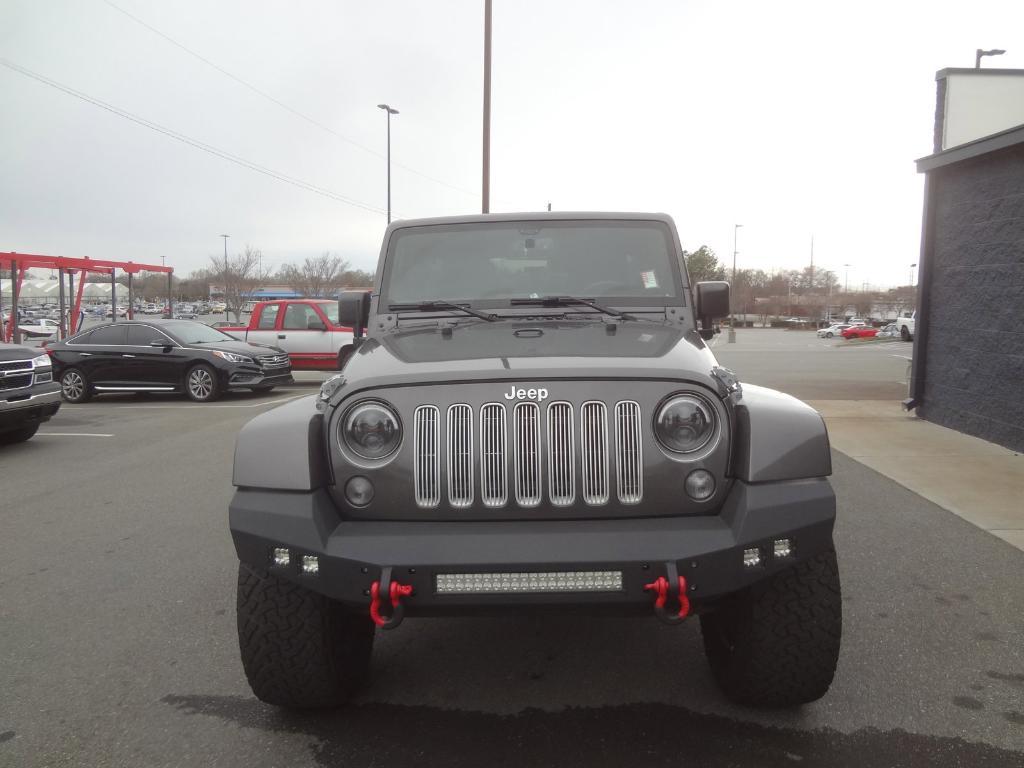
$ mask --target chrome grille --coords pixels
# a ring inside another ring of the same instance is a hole
[[[33,369],[33,364],[31,359],[26,360],[20,360],[0,362],[0,372],[12,371],[23,372],[31,372]]]
[[[481,407],[480,440],[480,455],[481,495],[484,505],[490,507],[500,507],[506,504],[508,496],[507,467],[507,432],[505,406],[495,403],[490,403]]]
[[[428,508],[437,506],[440,501],[440,459],[439,440],[440,436],[439,409],[434,406],[419,406],[414,412],[414,478],[415,498],[417,505]]]
[[[581,482],[583,499],[589,505],[602,505],[609,501],[607,409],[603,402],[591,401],[583,404],[581,408],[581,461],[582,471]]]
[[[451,506],[461,508],[471,506],[474,497],[473,482],[473,412],[469,405],[457,404],[449,407],[447,415],[446,445],[447,465],[448,497]]]
[[[515,490],[516,503],[526,508],[539,506],[541,499],[541,431],[539,406],[531,401],[515,404],[513,412],[513,447]]]
[[[615,405],[615,442],[617,491],[619,502],[627,504],[638,503],[642,498],[642,440],[640,408],[638,403],[631,401],[621,401]]]
[[[636,401],[621,401],[613,405],[595,400],[576,405],[563,400],[542,407],[536,402],[519,402],[510,407],[502,403],[485,403],[478,413],[468,403],[448,406],[444,426],[438,406],[420,405],[413,413],[413,454],[415,503],[422,508],[436,508],[445,496],[452,508],[467,508],[476,503],[491,509],[507,506],[510,501],[522,508],[538,507],[546,500],[554,507],[569,507],[579,500],[590,506],[607,505],[612,498],[612,482],[616,481],[616,499],[623,504],[639,504],[643,496],[642,410]],[[477,494],[475,473],[479,464],[479,498]],[[577,406],[580,419],[578,428],[575,419]],[[478,428],[473,418],[478,415],[480,422]]]
[[[575,501],[575,461],[573,417],[573,406],[567,402],[554,402],[549,405],[547,411],[547,441],[549,496],[550,502],[556,506],[569,506]]]
[[[290,364],[289,356],[285,353],[280,355],[269,355],[259,356],[258,360],[262,368],[267,369],[285,367]]]

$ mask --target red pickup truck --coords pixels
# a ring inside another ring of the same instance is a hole
[[[293,370],[336,370],[341,368],[352,348],[353,330],[338,324],[338,303],[334,300],[303,299],[258,302],[255,306],[246,327],[221,327],[220,330],[243,341],[276,346],[289,353]]]

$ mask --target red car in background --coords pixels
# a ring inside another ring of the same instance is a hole
[[[867,338],[873,337],[877,334],[879,329],[873,327],[860,325],[855,325],[842,331],[841,335],[844,339]]]

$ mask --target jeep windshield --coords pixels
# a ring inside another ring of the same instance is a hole
[[[609,220],[548,221],[544,220],[430,225],[396,230],[389,243],[381,291],[381,306],[420,307],[452,302],[493,309],[527,304],[565,306],[596,301],[601,307],[622,306],[634,307],[684,305],[679,263],[668,227],[656,221]],[[564,302],[544,301],[550,297],[564,297]]]

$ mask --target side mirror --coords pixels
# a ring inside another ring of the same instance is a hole
[[[339,298],[339,325],[352,328],[354,338],[359,340],[363,335],[363,330],[369,324],[370,291],[343,291]]]
[[[326,325],[322,319],[316,318],[310,318],[307,322],[307,330],[313,330],[326,331]]]
[[[696,314],[701,324],[700,334],[705,340],[714,337],[714,320],[728,316],[730,304],[730,287],[728,282],[722,281],[703,281],[697,283],[695,287],[695,294]]]
[[[154,339],[150,341],[148,346],[153,347],[160,348],[171,347],[170,342],[166,340]]]

